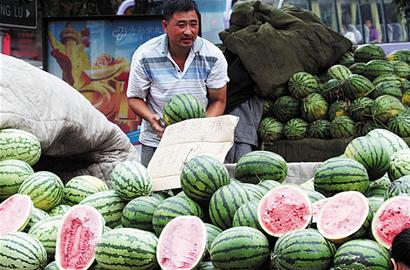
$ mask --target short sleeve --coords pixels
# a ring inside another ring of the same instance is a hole
[[[209,74],[205,82],[207,87],[216,89],[222,87],[229,82],[228,74],[228,65],[226,60],[223,54],[219,49],[220,48],[215,48],[217,60],[214,65]]]
[[[143,63],[142,57],[138,50],[134,54],[131,64],[127,92],[127,97],[130,98],[136,97],[139,98],[146,98],[149,88],[151,84],[151,80],[147,73],[146,69]]]

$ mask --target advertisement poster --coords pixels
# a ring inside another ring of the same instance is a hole
[[[134,52],[139,46],[150,39],[163,33],[160,16],[129,16],[125,17],[111,17],[110,19],[98,17],[94,19],[89,17],[82,19],[64,20],[49,18],[45,21],[45,34],[44,41],[46,45],[44,55],[44,69],[62,79],[81,93],[100,111],[112,122],[118,125],[127,135],[133,144],[138,144],[139,128],[141,121],[131,110],[128,106],[126,94],[131,60]]]

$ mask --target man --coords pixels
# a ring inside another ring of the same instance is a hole
[[[174,0],[167,2],[164,8],[162,24],[165,34],[150,40],[139,47],[133,55],[127,93],[129,106],[135,113],[143,119],[141,130],[140,141],[142,145],[141,154],[141,164],[147,166],[165,130],[160,121],[164,104],[174,95],[182,93],[191,94],[200,100],[207,109],[207,116],[218,116],[223,114],[226,106],[226,85],[229,80],[227,74],[227,63],[221,51],[214,45],[208,41],[198,36],[200,20],[200,15],[196,3],[192,0]]]
[[[406,228],[408,229],[405,229],[394,238],[393,241],[390,253],[391,254],[391,258],[394,269],[395,270],[410,270],[410,256],[409,258],[410,252],[410,228]]]

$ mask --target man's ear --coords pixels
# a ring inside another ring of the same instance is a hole
[[[393,270],[398,270],[398,267],[394,259],[392,257],[391,260],[393,266]]]
[[[165,33],[167,33],[167,29],[168,23],[166,20],[163,20],[161,21],[162,27]]]

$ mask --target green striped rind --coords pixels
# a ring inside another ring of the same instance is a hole
[[[35,164],[39,159],[41,154],[41,150],[40,141],[32,134],[28,132],[22,130],[14,129],[0,129],[0,160],[6,160],[15,159],[24,161],[31,165]]]
[[[271,142],[279,139],[283,137],[284,136],[283,131],[284,127],[283,123],[282,123],[271,117],[266,117],[261,120],[258,130],[258,134],[260,138],[263,142]]]
[[[158,242],[158,238],[153,233],[133,228],[119,228],[106,233],[97,242],[95,258],[98,264],[104,269],[139,270],[154,269],[158,266],[156,258],[156,250]]]
[[[339,80],[335,79],[330,79],[325,83],[321,85],[318,92],[329,102],[334,102],[339,99],[343,97],[343,92],[341,88],[341,83]]]
[[[337,117],[344,116],[348,115],[348,103],[349,102],[340,100],[341,101],[336,101],[330,104],[328,112],[328,116],[330,121],[332,121]]]
[[[393,61],[402,61],[407,63],[410,64],[410,50],[408,49],[399,49],[401,50],[396,50],[386,55],[386,60]]]
[[[383,49],[374,44],[363,44],[365,45],[360,45],[354,52],[354,60],[356,63],[361,62],[366,62],[377,59],[384,59],[385,57],[385,53]]]
[[[399,99],[389,95],[382,95],[375,99],[372,108],[372,114],[374,118],[382,123],[387,123],[389,119],[399,114],[405,110],[404,106]]]
[[[209,156],[197,156],[188,161],[183,167],[180,176],[181,187],[187,196],[196,201],[209,201],[215,191],[219,188],[229,183],[230,181],[228,171],[221,161]]]
[[[303,99],[302,98],[301,109],[301,114],[303,119],[309,122],[312,122],[316,120],[325,118],[327,114],[329,106],[326,100],[318,93],[311,93]]]
[[[77,176],[69,180],[66,184],[64,188],[64,202],[70,205],[74,205],[79,203],[88,196],[95,193],[108,190],[107,184],[103,181],[96,177],[88,175],[84,175],[80,176]]]
[[[72,206],[61,204],[59,205],[58,205],[52,209],[48,212],[50,216],[55,216],[64,215],[71,207]]]
[[[226,229],[232,227],[232,223],[235,212],[244,204],[248,202],[256,199],[252,193],[248,191],[244,185],[235,183],[230,184],[222,187],[217,190],[212,197],[209,204],[209,212],[211,223],[223,229]]]
[[[97,193],[90,195],[80,202],[80,204],[90,205],[97,209],[104,218],[107,227],[113,228],[121,224],[122,211],[126,204],[119,196],[114,190],[109,190],[107,191],[97,192]]]
[[[272,180],[264,180],[257,184],[257,185],[263,187],[265,191],[264,190],[264,195],[272,189],[278,186],[280,186],[280,183],[276,181]]]
[[[280,122],[285,123],[291,119],[294,118],[298,117],[300,114],[300,103],[298,99],[294,97],[290,96],[282,96],[277,99],[274,103],[273,108],[273,116],[280,121]]]
[[[223,230],[216,226],[212,224],[208,223],[204,223],[206,228],[207,234],[207,242],[206,253],[205,257],[209,257],[209,251],[212,244],[214,240]]]
[[[173,192],[171,191],[173,190],[170,190],[166,191],[159,191],[153,192],[150,196],[154,197],[160,200],[161,201],[172,196],[174,196]]]
[[[349,116],[354,120],[358,122],[370,118],[371,114],[371,108],[373,104],[374,101],[370,98],[366,97],[361,97],[352,101],[348,108]]]
[[[402,96],[402,92],[400,86],[392,83],[390,82],[380,82],[375,86],[375,90],[370,94],[370,97],[374,99],[382,95],[390,95],[395,97],[400,100],[401,100]]]
[[[398,151],[391,156],[389,170],[388,168],[388,173],[389,177],[392,181],[400,178],[406,175],[410,175],[410,149],[403,149]]]
[[[0,200],[5,199],[10,196],[18,192],[18,190],[23,181],[35,172],[27,162],[19,160],[2,160],[0,163]]]
[[[390,261],[388,251],[380,245],[374,241],[366,239],[359,239],[355,240],[352,240],[343,244],[343,245],[338,248],[334,258],[334,269],[341,269],[360,270],[364,269],[379,270],[383,270],[390,269]]]
[[[333,65],[327,70],[327,74],[330,78],[340,80],[338,81],[342,81],[345,80],[348,76],[352,74],[352,73],[348,67],[341,65]]]
[[[378,139],[388,153],[389,157],[390,157],[396,152],[402,149],[408,149],[409,147],[405,141],[401,138],[392,132],[388,130],[384,129],[375,129],[371,131],[366,135],[377,139]]]
[[[40,209],[33,207],[33,208],[30,220],[29,221],[25,228],[25,231],[27,231],[34,225],[38,222],[45,219],[49,218],[50,216],[48,213]]]
[[[312,75],[306,72],[297,72],[291,76],[288,82],[288,87],[290,94],[294,97],[298,99],[301,99],[305,97],[309,94],[315,92],[318,88],[318,83],[315,77]]]
[[[304,190],[308,196],[311,203],[313,203],[319,200],[327,198],[324,195],[319,192],[314,190],[304,189]]]
[[[217,236],[211,246],[210,253],[212,262],[217,269],[224,269],[228,270],[241,269],[258,269],[269,259],[270,253],[268,240],[265,235],[256,229],[248,227],[236,227],[225,230]]]
[[[330,133],[332,138],[348,138],[353,136],[356,134],[357,130],[355,122],[349,117],[347,116],[340,116],[335,118],[332,122],[331,120],[330,129]]]
[[[365,192],[368,188],[369,184],[369,180],[366,168],[362,164],[355,160],[348,158],[340,157],[336,157],[327,160],[319,167],[316,169],[314,177],[314,186],[317,191],[323,194],[327,197],[343,191],[354,191]]]
[[[140,163],[136,161],[125,161],[116,165],[112,171],[110,175],[112,186],[119,196],[125,200],[131,200],[139,196],[144,196],[149,195],[152,191],[152,179],[146,168]]]
[[[53,256],[55,252],[56,247],[56,243],[58,230],[62,223],[62,216],[57,216],[55,217],[50,217],[46,219],[42,220],[31,227],[28,233],[34,237],[39,240],[46,250],[49,256]]]
[[[330,122],[327,120],[319,119],[309,124],[308,130],[307,133],[307,137],[314,138],[322,139],[326,139],[330,138]]]
[[[366,63],[360,62],[362,63],[356,63],[350,66],[349,69],[353,74],[356,74],[363,75]]]
[[[367,78],[361,75],[357,74],[352,74],[345,80],[342,86],[346,97],[351,100],[369,95],[375,88],[374,84]]]
[[[60,270],[57,265],[56,261],[53,261],[51,262],[45,266],[46,267],[42,270]]]
[[[346,146],[344,154],[345,156],[353,159],[361,163],[365,167],[367,171],[369,176],[369,180],[376,180],[380,178],[387,173],[389,166],[389,162],[390,162],[388,153],[383,146],[380,141],[374,138],[367,136],[363,136],[354,139]]]
[[[266,190],[265,188],[260,186],[256,184],[246,183],[242,183],[242,184],[252,195],[254,197],[259,200],[260,199],[263,197],[266,192]]]
[[[0,236],[0,269],[5,270],[18,269],[33,270],[42,269],[47,263],[47,254],[45,249],[40,242],[32,236],[26,233],[20,232],[17,232],[1,235]]]
[[[373,84],[376,85],[377,85],[382,82],[386,82],[399,86],[399,87],[403,85],[402,84],[401,78],[396,75],[392,74],[387,74],[379,76],[373,80]]]
[[[386,176],[384,176],[379,179],[370,182],[369,187],[365,194],[366,197],[384,197],[386,189],[390,186],[391,182],[389,178]]]
[[[301,230],[293,231],[286,233],[279,238],[276,243],[274,249],[274,257],[273,255],[274,264],[277,270],[325,270],[329,269],[333,261],[333,248],[329,242],[316,230],[312,229],[303,229]]]
[[[367,62],[365,67],[364,74],[366,77],[372,80],[382,75],[393,74],[394,72],[394,68],[392,63],[388,61],[384,60],[372,60],[368,62]]]
[[[373,216],[384,202],[384,198],[379,196],[374,196],[372,197],[368,197],[369,206],[369,210]],[[371,232],[370,233],[371,235]]]
[[[279,155],[275,153],[267,151],[253,151],[242,156],[236,164],[235,169],[235,178],[242,182],[252,183],[256,184],[264,180],[274,180],[279,182],[283,182],[287,176],[288,168],[286,161]]]
[[[402,78],[410,78],[410,64],[407,63],[402,61],[392,61],[393,67],[394,69],[394,73],[398,76]]]
[[[153,215],[152,219],[152,223],[155,234],[159,236],[166,224],[174,218],[178,216],[184,216],[182,215],[192,216],[196,216],[202,219],[203,215],[203,211],[197,203],[188,197],[177,196],[171,197],[166,199],[158,206]]]
[[[387,126],[390,130],[401,137],[410,137],[410,114],[406,112],[402,112],[389,119]]]
[[[272,116],[273,112],[273,108],[274,100],[270,99],[266,100],[266,98],[263,103],[263,111],[262,116],[265,117]]]
[[[259,230],[263,232],[262,228],[260,227],[259,222],[257,216],[258,201],[254,200],[246,203],[239,207],[237,211],[235,212],[232,223],[233,227],[245,226],[254,228]]]
[[[29,176],[21,185],[17,193],[28,195],[30,196],[33,202],[34,206],[43,210],[47,211],[58,205],[63,197],[63,190],[64,186],[62,180],[58,176],[53,173],[45,171],[39,171]]]
[[[203,261],[205,262],[201,262],[198,267],[197,269],[200,270],[212,270],[216,269],[214,265],[213,266],[212,262],[208,261]]]
[[[390,198],[402,195],[405,195],[410,196],[410,175],[407,175],[393,181],[390,186],[386,191],[384,199],[386,200]]]
[[[308,123],[303,120],[304,119],[299,118],[295,118],[290,120],[285,124],[284,129],[284,134],[287,139],[292,140],[298,140],[304,138],[307,132],[308,127]]]
[[[353,52],[349,51],[347,52],[340,58],[339,59],[338,63],[341,65],[345,66],[349,66],[353,64],[354,63]]]
[[[158,206],[161,202],[161,200],[157,198],[149,196],[142,196],[134,199],[129,202],[125,207],[122,212],[121,223],[123,227],[135,228],[148,231],[153,231],[152,220],[153,215]]]
[[[179,94],[172,97],[165,105],[163,109],[163,117],[166,123],[169,125],[188,119],[197,118],[201,118],[205,117],[205,109],[202,103],[195,97],[189,94]]]
[[[370,131],[380,128],[382,128],[381,124],[372,120],[365,120],[363,121],[357,122],[357,132],[356,136],[363,136],[367,135]]]

